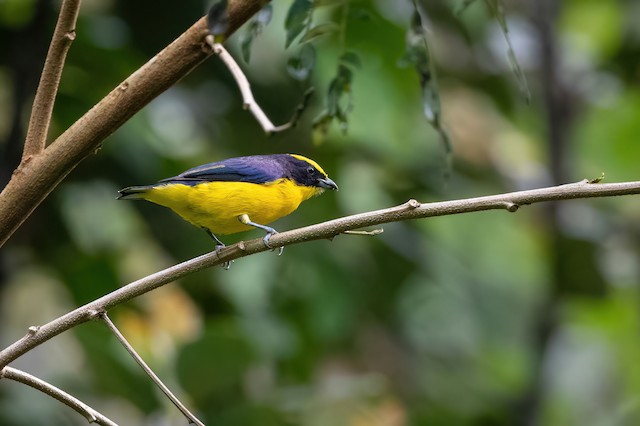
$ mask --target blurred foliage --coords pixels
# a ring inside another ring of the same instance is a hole
[[[271,3],[269,3],[263,7],[250,22],[246,25],[246,29],[240,37],[239,41],[243,58],[247,64],[250,60],[251,46],[254,39],[258,37],[271,20],[273,12],[273,7]]]
[[[640,423],[639,205],[636,196],[525,207],[515,214],[488,212],[390,224],[376,237],[346,236],[289,247],[281,258],[270,252],[236,261],[228,272],[218,268],[195,274],[113,310],[112,318],[152,367],[200,418],[217,425],[634,425]],[[441,122],[451,137],[454,158],[449,173],[439,135],[425,119],[419,77],[413,69],[400,67],[414,8],[411,1],[353,0],[318,2],[274,2],[269,26],[264,16],[227,41],[235,57],[247,56],[246,37],[251,37],[251,62],[242,65],[263,108],[275,122],[286,122],[310,84],[320,89],[295,129],[267,138],[243,106],[232,76],[216,58],[211,58],[110,136],[101,150],[70,174],[0,252],[0,344],[4,347],[23,335],[28,326],[42,323],[143,276],[213,249],[209,238],[162,207],[114,200],[119,187],[150,183],[193,166],[238,155],[294,151],[319,161],[341,190],[309,201],[273,226],[284,230],[416,199],[429,202],[553,185],[545,98],[538,2],[503,2],[510,43],[531,88],[531,104],[526,104],[513,73],[502,25],[486,2],[420,2],[432,66],[437,69]],[[557,16],[546,17],[554,28],[558,81],[570,102],[571,121],[565,135],[566,175],[577,181],[606,174],[606,181],[638,180],[640,88],[640,7],[634,2],[606,0],[556,1]],[[84,2],[55,108],[52,139],[132,72],[204,14],[209,3],[93,0]],[[88,323],[54,339],[13,363],[77,396],[121,424],[186,424],[184,419],[153,386],[101,323]],[[17,163],[32,96],[56,16],[57,2],[42,0],[4,0],[0,6],[0,60],[0,176],[6,180]],[[0,381],[0,425],[83,425],[87,421],[64,406],[15,382]],[[312,122],[330,107],[348,114],[348,132],[329,126],[320,146]],[[226,243],[261,236],[258,231],[226,237]]]
[[[215,0],[209,9],[207,15],[207,21],[209,33],[215,36],[224,35],[228,28],[228,18],[227,16],[228,0]]]

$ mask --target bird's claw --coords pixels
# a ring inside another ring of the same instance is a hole
[[[271,245],[269,243],[270,237],[278,232],[274,230],[271,231],[273,232],[269,232],[264,236],[263,241],[264,245],[268,248],[272,249]]]
[[[224,270],[229,270],[231,266],[231,264],[235,261],[231,260],[223,263],[220,265],[222,266]],[[215,252],[219,254],[219,253],[222,249],[226,247],[226,245],[222,244],[217,244],[215,250]]]
[[[276,232],[278,231],[272,230],[274,232],[271,232],[267,233],[263,239],[263,242],[266,247],[270,249],[275,250],[276,248],[272,247],[269,243],[269,241],[272,235],[273,235],[279,232]],[[279,249],[278,256],[282,255],[284,248],[283,246],[282,246],[277,249]]]

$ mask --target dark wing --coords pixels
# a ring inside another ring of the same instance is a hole
[[[233,158],[214,163],[210,163],[190,169],[177,176],[165,179],[159,182],[166,183],[181,183],[187,185],[194,185],[205,182],[223,181],[228,182],[242,182],[255,183],[259,184],[273,181],[282,177],[282,167],[273,154],[266,156],[253,156]]]

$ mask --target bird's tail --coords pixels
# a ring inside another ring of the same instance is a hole
[[[149,190],[153,188],[153,185],[149,185],[147,186],[134,186],[128,187],[118,191],[119,193],[117,199],[146,199],[145,195]]]

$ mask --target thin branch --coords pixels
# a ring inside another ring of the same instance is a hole
[[[97,315],[102,319],[126,350],[149,376],[152,380],[189,421],[190,425],[192,423],[201,426],[205,426],[196,416],[192,414],[161,380],[145,362],[126,339],[108,316],[106,312],[102,312]]]
[[[28,160],[31,156],[40,154],[45,148],[54,105],[67,53],[76,36],[75,27],[80,7],[81,0],[64,0],[61,6],[59,16],[49,48],[33,104],[23,152],[22,161]]]
[[[205,45],[204,38],[208,34],[206,17],[203,17],[174,41],[114,89],[46,148],[42,154],[30,157],[32,161],[24,161],[14,172],[11,180],[0,194],[0,247],[4,244],[8,239],[46,197],[83,159],[96,152],[105,139],[148,103],[182,78],[212,54],[211,49]],[[230,36],[240,26],[261,9],[269,0],[229,0],[228,11],[228,27],[225,37]]]
[[[105,426],[117,426],[117,424],[108,418],[71,395],[50,384],[47,382],[20,370],[6,366],[0,372],[0,379],[4,378],[19,382],[38,390],[50,396],[66,405],[86,418],[89,423],[94,423]]]
[[[343,234],[351,235],[368,236],[376,236],[383,233],[385,231],[381,228],[377,228],[379,229],[369,230],[348,230],[343,232]]]
[[[243,100],[243,108],[250,111],[263,129],[268,134],[278,133],[288,129],[294,127],[298,118],[308,99],[310,93],[305,94],[305,99],[301,107],[298,107],[292,119],[288,122],[278,126],[274,125],[267,116],[256,101],[252,92],[249,81],[240,67],[233,57],[224,47],[221,43],[216,43],[213,35],[209,35],[204,39],[214,53],[219,57],[229,70],[234,78],[241,93]]]
[[[588,179],[575,183],[546,188],[473,198],[422,204],[413,199],[396,207],[348,216],[309,226],[276,234],[272,236],[269,242],[271,247],[282,247],[307,241],[332,238],[346,231],[393,222],[414,219],[491,210],[506,210],[514,213],[520,206],[547,201],[640,194],[640,181],[604,184],[589,183]],[[27,335],[0,352],[0,368],[6,365],[47,340],[75,326],[93,319],[96,312],[103,312],[159,287],[200,270],[271,249],[265,246],[262,237],[247,241],[242,241],[222,249],[205,254],[140,279],[72,311],[44,325],[30,327]]]

